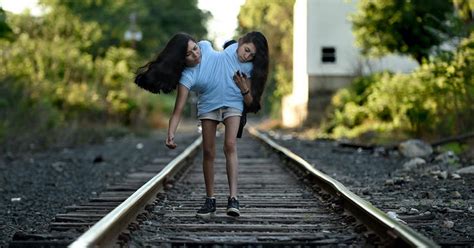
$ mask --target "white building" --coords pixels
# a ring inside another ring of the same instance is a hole
[[[351,24],[347,17],[356,11],[357,0],[296,0],[294,5],[293,42],[293,94],[284,97],[282,104],[282,124],[287,127],[298,127],[305,121],[319,121],[321,116],[330,102],[330,98],[337,89],[348,85],[355,76],[388,69],[395,72],[409,72],[418,66],[416,61],[407,57],[389,56],[375,60],[368,60],[360,55],[359,49],[355,47]]]

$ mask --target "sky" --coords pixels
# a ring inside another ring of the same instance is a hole
[[[24,11],[26,8],[30,9],[32,15],[39,15],[41,11],[40,10],[37,6],[37,4],[38,0],[0,0],[0,4],[2,7],[4,9],[14,13],[20,13]]]
[[[213,17],[208,23],[208,31],[209,39],[213,41],[216,47],[222,47],[223,43],[228,40],[233,38],[238,24],[237,21],[237,16],[241,6],[246,0],[198,0],[198,7],[201,9],[210,11]],[[28,7],[33,15],[39,15],[41,11],[36,5],[37,5],[38,0],[0,0],[0,4],[4,9],[15,13],[20,13]]]
[[[210,11],[214,18],[208,21],[208,31],[209,39],[211,39],[216,47],[222,47],[223,43],[228,40],[232,39],[234,35],[238,24],[237,20],[237,16],[240,10],[240,6],[246,1],[244,0],[198,0],[198,8]]]

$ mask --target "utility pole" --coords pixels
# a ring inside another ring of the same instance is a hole
[[[136,42],[141,41],[142,39],[142,33],[139,29],[136,23],[136,14],[137,13],[133,12],[129,15],[130,24],[129,27],[126,31],[124,35],[125,40],[127,41],[131,41],[131,47],[134,49],[136,49]]]

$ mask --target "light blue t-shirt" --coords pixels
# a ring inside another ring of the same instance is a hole
[[[222,107],[231,107],[243,111],[243,97],[240,90],[237,86],[233,79],[234,74],[239,70],[250,77],[253,66],[251,62],[241,63],[238,59],[237,52],[238,44],[236,43],[229,46],[223,51],[215,51],[212,47],[210,41],[200,41],[198,44],[201,50],[201,63],[193,67],[187,68],[183,71],[180,83],[190,90],[196,92],[198,96],[197,109],[198,107],[198,116]]]

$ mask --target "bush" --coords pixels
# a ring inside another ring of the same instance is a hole
[[[468,38],[464,39],[459,48],[450,55],[436,58],[425,63],[411,74],[392,74],[387,72],[379,73],[356,79],[349,88],[339,90],[332,99],[332,104],[335,110],[325,127],[326,131],[336,137],[346,136],[355,137],[369,131],[395,133],[402,133],[419,136],[424,135],[430,136],[435,135],[451,135],[474,130],[474,79],[473,75],[474,61],[474,34]]]

